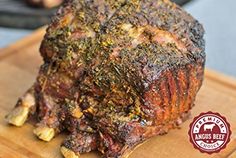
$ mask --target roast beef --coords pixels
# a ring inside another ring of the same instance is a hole
[[[205,58],[204,39],[203,40],[204,31],[201,24],[177,5],[167,0],[71,0],[64,4],[58,11],[48,28],[40,48],[41,55],[44,62],[41,66],[35,83],[18,101],[16,106],[10,114],[6,117],[9,123],[20,127],[30,115],[38,120],[34,133],[42,140],[49,141],[64,130],[69,131],[70,135],[62,144],[61,151],[66,158],[75,158],[82,154],[96,149],[105,157],[119,158],[124,157],[137,145],[149,138],[158,135],[167,133],[171,129],[178,127],[188,117],[198,91],[203,81]]]

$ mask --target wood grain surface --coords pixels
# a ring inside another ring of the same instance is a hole
[[[232,158],[236,158],[236,137],[235,133],[236,129],[236,80],[218,73],[210,70],[206,70],[204,83],[196,99],[195,106],[192,111],[192,117],[183,124],[182,124],[180,129],[171,130],[167,135],[161,136],[157,136],[148,140],[133,151],[129,158],[204,158],[206,157],[223,158],[227,157]],[[38,51],[40,43],[43,37],[46,28],[41,28],[31,35],[17,42],[6,48],[0,50],[0,158],[61,158],[60,151],[59,153],[60,142],[64,139],[66,134],[62,134],[58,136],[50,142],[46,143],[39,140],[32,133],[34,126],[28,123],[27,123],[22,127],[14,127],[9,125],[5,122],[4,117],[13,107],[15,104],[17,99],[31,86],[35,79],[39,66],[42,62],[41,58]],[[204,154],[193,148],[188,136],[189,125],[193,118],[202,112],[206,112],[208,111],[218,112],[222,115],[226,117],[231,126],[232,133],[231,140],[226,149],[222,150],[220,153],[210,155]],[[95,152],[84,154],[80,158],[96,158],[101,157]]]

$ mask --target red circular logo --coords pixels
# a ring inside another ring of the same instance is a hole
[[[190,124],[190,128],[188,133],[190,138],[190,141],[196,149],[203,153],[207,153],[209,154],[216,153],[225,148],[227,144],[230,140],[231,131],[230,130],[230,125],[227,121],[225,117],[222,116],[218,113],[208,112],[206,113],[202,113],[198,116],[194,118],[193,122]]]

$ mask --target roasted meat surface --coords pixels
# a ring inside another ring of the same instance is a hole
[[[61,7],[53,19],[41,44],[40,50],[44,63],[40,68],[35,84],[20,98],[12,112],[5,117],[9,123],[20,127],[31,115],[38,120],[34,132],[41,140],[48,141],[63,131],[69,131],[70,135],[62,144],[61,151],[66,158],[77,158],[80,154],[95,150],[99,150],[104,157],[116,158],[125,157],[137,145],[151,137],[166,133],[171,129],[178,127],[188,116],[190,111],[194,104],[194,100],[203,80],[205,57],[204,47],[205,43],[203,37],[204,31],[201,24],[177,5],[167,0],[71,0]]]

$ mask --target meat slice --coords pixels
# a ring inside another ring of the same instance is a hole
[[[86,152],[97,150],[105,157],[113,157],[117,158],[127,156],[134,147],[149,138],[158,135],[166,133],[170,130],[177,127],[188,118],[190,111],[194,104],[194,100],[203,80],[205,57],[204,41],[203,37],[204,31],[201,24],[178,6],[166,0],[71,0],[61,7],[49,26],[41,45],[40,50],[44,63],[41,67],[35,83],[18,102],[12,112],[6,117],[9,123],[20,127],[30,115],[36,116],[39,121],[34,132],[42,140],[49,141],[65,129],[71,133],[63,143],[61,149],[62,154],[68,158],[75,158]]]

